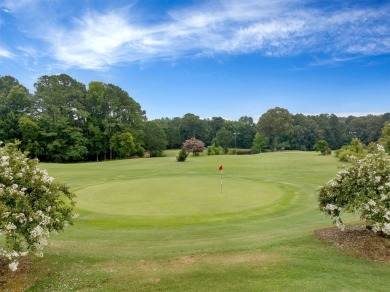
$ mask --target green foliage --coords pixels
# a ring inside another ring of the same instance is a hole
[[[180,151],[176,157],[176,160],[179,162],[184,162],[187,158],[188,154],[185,148],[183,146]]]
[[[239,155],[248,155],[252,154],[252,150],[250,149],[234,149],[234,154]]]
[[[318,152],[319,152],[323,155],[330,155],[331,153],[331,149],[330,149],[328,144],[327,141],[323,140],[319,140],[314,146],[313,149]]]
[[[135,144],[135,149],[134,154],[139,157],[144,157],[145,153],[145,149],[142,147],[140,143],[136,143],[138,144]]]
[[[342,161],[347,162],[354,158],[352,157],[358,158],[362,158],[366,155],[367,151],[365,151],[363,145],[359,139],[357,138],[353,138],[350,144],[344,146],[336,151],[336,157],[337,157]]]
[[[224,154],[224,149],[220,146],[217,147],[214,142],[213,144],[207,147],[207,154],[210,155],[217,155]]]
[[[132,134],[128,132],[124,132],[126,133],[117,133],[113,135],[110,141],[110,146],[112,149],[116,154],[118,158],[129,158],[134,152],[135,154],[135,148],[134,139]]]
[[[259,120],[257,125],[258,131],[264,135],[269,138],[272,150],[282,149],[280,148],[284,147],[280,145],[283,135],[288,135],[292,131],[293,127],[293,121],[292,116],[287,109],[277,107],[269,110],[261,116]]]
[[[378,149],[376,152],[367,154],[365,158],[359,160],[355,158],[351,160],[351,165],[345,169],[338,172],[337,176],[319,189],[319,205],[320,209],[333,218],[336,225],[341,228],[345,227],[339,215],[343,209],[349,212],[359,212],[362,219],[366,220],[367,224],[371,226],[373,231],[390,235],[390,155],[385,152],[383,146],[378,145]]]
[[[236,135],[235,136],[235,147],[243,149],[247,149],[251,148],[254,137],[255,137],[256,131],[255,125],[252,118],[251,117],[243,116],[244,117],[240,117],[239,121],[235,124],[235,132],[240,134]]]
[[[224,127],[218,131],[214,140],[213,141],[217,146],[221,146],[224,150],[225,154],[226,153],[228,152],[228,148],[232,146],[234,141],[234,137],[232,132],[229,131]]]
[[[180,121],[180,131],[184,139],[189,139],[192,137],[197,137],[200,139],[204,139],[205,129],[205,125],[204,121],[199,118],[199,116],[190,113],[186,113]]]
[[[168,142],[167,141],[165,132],[164,132],[156,122],[149,121],[145,123],[144,130],[144,143],[145,149],[149,151],[150,153],[150,157],[161,157],[163,154],[163,150],[165,150]]]
[[[50,177],[46,171],[38,168],[38,161],[27,158],[24,154],[17,149],[17,145],[13,144],[8,144],[0,149],[0,234],[5,236],[5,247],[0,249],[0,255],[7,257],[10,262],[9,266],[11,270],[16,270],[18,265],[17,257],[28,255],[30,251],[41,257],[43,249],[47,244],[47,239],[51,231],[55,233],[64,229],[66,225],[72,223],[74,214],[72,212],[74,201],[74,194],[70,192],[68,187],[64,184],[57,182],[53,182],[54,178]],[[64,198],[70,199],[65,203]]]
[[[268,147],[269,139],[262,134],[260,133],[256,133],[254,138],[253,141],[251,149],[253,154],[257,154],[262,152],[264,148]]]
[[[193,156],[199,156],[199,154],[205,150],[205,146],[204,142],[195,138],[190,138],[192,139],[189,139],[184,142],[182,147],[186,149],[187,152],[192,153],[193,153]]]
[[[382,135],[380,139],[379,138],[379,143],[384,146],[386,152],[389,153],[390,153],[390,122],[387,122],[383,128],[382,131]]]
[[[132,133],[135,145],[145,145],[143,129],[146,121],[146,116],[140,105],[131,98],[127,92],[115,85],[92,81],[86,86],[66,74],[39,77],[35,85],[35,94],[31,93],[12,76],[0,76],[0,141],[12,142],[16,139],[21,141],[20,148],[24,151],[29,151],[29,157],[37,157],[42,161],[51,161],[64,162],[111,159],[117,156],[110,146],[110,140],[116,134],[126,132]],[[269,110],[260,119],[256,127],[251,117],[243,116],[237,121],[226,120],[221,117],[213,117],[209,119],[202,119],[189,112],[182,117],[154,119],[165,133],[168,149],[178,149],[184,140],[194,137],[209,145],[215,142],[217,146],[221,146],[227,151],[229,147],[247,149],[253,146],[256,130],[269,139],[269,148],[273,150],[284,149],[311,150],[317,141],[324,140],[328,142],[330,148],[337,149],[346,144],[355,136],[365,145],[378,140],[385,124],[390,122],[390,113],[360,117],[338,117],[333,114],[322,114],[315,116],[306,116],[302,114],[291,115],[286,109],[277,107]],[[137,151],[132,153],[142,157],[142,152]],[[162,151],[153,151],[152,155]],[[239,133],[234,138],[232,133]],[[255,153],[262,150],[255,148]]]

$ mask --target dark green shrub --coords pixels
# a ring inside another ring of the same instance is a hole
[[[186,159],[188,155],[188,154],[185,148],[183,146],[180,151],[176,157],[176,160],[179,162],[184,162]]]
[[[331,154],[331,150],[327,142],[328,141],[323,140],[319,140],[314,146],[313,148],[316,152],[317,151],[321,152],[322,155],[329,155]]]

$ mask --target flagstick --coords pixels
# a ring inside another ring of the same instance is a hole
[[[221,177],[221,194],[222,192],[222,170],[220,171]]]

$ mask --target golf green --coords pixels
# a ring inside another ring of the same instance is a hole
[[[218,218],[229,217],[269,207],[276,204],[288,194],[277,185],[251,180],[227,178],[223,180],[222,187],[218,176],[203,177],[195,176],[179,176],[177,177],[157,177],[118,181],[110,182],[86,187],[78,191],[77,207],[81,210],[109,215],[128,216],[149,221],[149,222],[157,220],[160,224],[180,217],[184,219],[175,222],[190,223],[194,218],[198,224],[200,218],[205,222]]]

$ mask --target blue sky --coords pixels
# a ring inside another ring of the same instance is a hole
[[[390,112],[390,1],[350,0],[309,1],[305,0],[142,0],[135,1],[115,0],[109,1],[91,0],[0,0],[0,75],[12,75],[33,92],[33,85],[39,76],[66,73],[86,85],[91,81],[100,81],[117,85],[128,92],[144,109],[149,119],[165,117],[180,117],[189,112],[204,118],[216,116],[234,120],[246,115],[257,119],[269,109],[278,106],[288,109],[292,113],[316,114],[323,113],[334,113],[339,116],[377,114]]]

